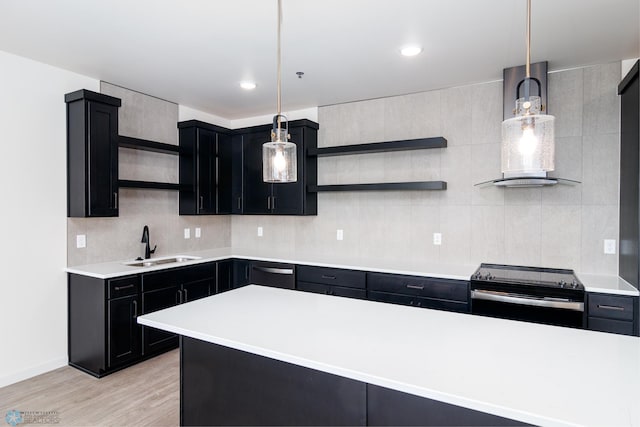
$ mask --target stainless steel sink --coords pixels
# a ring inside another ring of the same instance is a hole
[[[158,265],[174,263],[178,263],[200,259],[199,257],[179,255],[177,256],[164,258],[152,259],[148,259],[122,263],[125,265],[135,267],[148,267]]]

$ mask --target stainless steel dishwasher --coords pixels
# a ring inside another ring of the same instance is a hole
[[[251,262],[249,281],[251,284],[255,284],[274,287],[290,289],[295,289],[295,265],[291,264],[256,261]]]

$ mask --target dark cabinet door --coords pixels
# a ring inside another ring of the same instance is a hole
[[[65,95],[67,110],[67,203],[69,217],[103,217],[118,216],[118,108],[121,103],[120,99],[85,90],[81,90]]]
[[[216,133],[212,131],[204,129],[197,129],[197,153],[196,158],[197,170],[196,174],[197,178],[197,214],[216,214],[216,152]]]
[[[142,293],[142,313],[145,314],[177,305],[180,301],[180,296],[177,285]],[[171,333],[148,327],[143,327],[143,354],[146,355],[172,347],[176,346],[178,342],[177,335]]]
[[[291,128],[289,132],[291,136],[291,142],[296,143],[296,156],[298,168],[297,182],[291,183],[276,183],[272,184],[273,193],[270,205],[272,214],[289,215],[303,214],[303,204],[305,188],[304,187],[304,169],[302,166],[304,162],[303,128]]]
[[[109,300],[108,303],[108,367],[111,368],[134,360],[140,357],[141,353],[140,338],[141,327],[137,324],[138,306],[138,295]]]
[[[249,284],[250,276],[251,262],[248,260],[238,259],[234,259],[232,263],[233,265],[233,278],[232,287],[235,288],[241,287]]]
[[[236,214],[242,214],[243,212],[244,199],[243,195],[244,179],[243,165],[245,138],[246,135],[241,134],[239,135],[233,135],[231,139],[231,167],[232,171],[231,178],[231,198],[232,208],[231,213]]]
[[[271,212],[271,197],[272,193],[271,184],[263,182],[262,155],[262,145],[270,139],[270,130],[243,134],[244,144],[244,161],[243,165],[244,179],[244,192],[243,197],[245,214],[266,214]]]
[[[211,295],[210,289],[213,287],[215,290],[215,281],[212,285],[212,279],[207,279],[183,284],[182,287],[182,293],[179,297],[180,302],[184,303],[196,300]]]
[[[118,131],[117,108],[90,101],[88,106],[89,116],[89,188],[89,216],[118,216],[118,156],[117,135]]]
[[[217,196],[216,204],[217,208],[216,212],[219,214],[228,214],[232,213],[234,204],[233,177],[233,152],[232,139],[230,135],[219,133],[217,136],[216,174],[216,198]]]
[[[229,260],[219,261],[217,264],[217,288],[210,293],[219,293],[224,292],[232,288],[233,280],[233,261]]]

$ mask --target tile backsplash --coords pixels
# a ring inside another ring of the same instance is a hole
[[[583,182],[579,185],[521,189],[508,189],[474,185],[500,176],[500,148],[502,113],[502,81],[492,82],[379,99],[319,107],[319,147],[440,136],[449,140],[447,148],[321,158],[318,162],[318,179],[320,184],[439,180],[447,181],[447,191],[423,191],[318,193],[318,216],[306,217],[271,216],[179,216],[177,191],[121,189],[120,218],[90,219],[68,218],[68,265],[75,265],[137,257],[143,224],[150,225],[152,245],[158,243],[158,255],[218,247],[250,248],[265,251],[341,256],[351,260],[376,258],[392,264],[394,260],[429,263],[474,264],[489,262],[566,268],[593,274],[617,274],[618,256],[603,254],[603,239],[618,239],[619,109],[617,86],[620,80],[620,62],[549,73],[549,112],[556,116],[556,169],[551,175]],[[177,105],[102,82],[101,91],[122,98],[120,134],[176,144]],[[177,156],[120,149],[120,178],[177,182]],[[75,234],[87,234],[87,249],[75,249]],[[433,245],[433,233],[442,233],[442,245]],[[193,227],[202,227],[203,238],[194,239]],[[192,227],[192,239],[182,238],[185,227]],[[344,230],[344,240],[336,240],[337,229]],[[257,237],[257,226],[263,227],[263,237]]]
[[[231,219],[227,216],[178,216],[178,191],[130,189],[124,188],[119,191],[119,218],[67,218],[67,264],[71,266],[118,260],[134,259],[139,255],[143,225],[149,225],[151,246],[157,245],[155,256],[177,254],[181,252],[231,246]],[[119,134],[170,144],[178,145],[177,126],[179,105],[113,85],[102,81],[100,92],[123,99],[119,112]],[[178,183],[178,156],[121,148],[119,152],[119,178],[124,179]],[[87,248],[76,249],[76,237],[79,233],[87,236]],[[191,239],[184,239],[183,228],[191,228]],[[196,240],[194,230],[201,227],[202,237]]]
[[[619,109],[617,86],[621,78],[620,62],[549,73],[549,112],[556,116],[556,170],[549,175],[581,181],[578,185],[520,189],[475,186],[475,184],[500,177],[502,102],[502,81],[492,82],[407,95],[321,107],[319,111],[319,146],[332,146],[438,136],[448,139],[448,148],[401,152],[320,158],[318,164],[319,184],[331,184],[430,180],[442,180],[448,183],[447,190],[440,192],[379,192],[319,193],[318,217],[280,217],[236,216],[232,218],[232,246],[237,247],[275,248],[322,255],[407,260],[430,263],[475,264],[489,262],[567,268],[594,274],[617,274],[618,257],[603,254],[603,239],[618,239]],[[433,235],[442,233],[442,245],[433,245]],[[344,229],[344,241],[336,240],[336,229]],[[265,236],[257,237],[256,226],[263,226]]]

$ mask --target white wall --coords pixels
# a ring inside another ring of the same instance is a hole
[[[0,258],[2,262],[2,279],[0,283],[0,336],[2,340],[0,355],[0,387],[67,364],[66,275],[63,271],[66,261],[66,112],[63,94],[83,88],[98,91],[99,81],[0,51],[0,143],[3,151],[0,157],[0,181],[3,185],[0,230]]]

